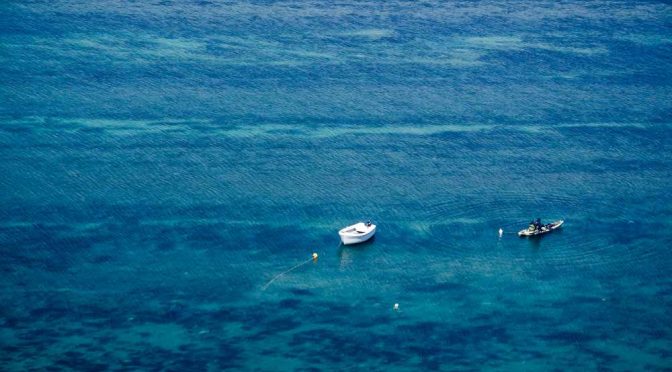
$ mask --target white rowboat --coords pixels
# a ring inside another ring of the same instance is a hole
[[[344,245],[348,245],[362,243],[370,239],[375,234],[376,230],[376,225],[369,223],[360,222],[353,225],[348,226],[344,228],[339,231],[339,235]]]

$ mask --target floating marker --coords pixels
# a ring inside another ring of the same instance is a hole
[[[317,253],[313,253],[312,256],[313,260],[317,260],[318,256],[318,255]]]
[[[399,310],[399,304],[397,303],[395,303],[393,307],[394,310],[397,311]]]
[[[503,236],[503,232],[504,232],[502,228],[500,228],[498,232],[499,233],[499,237],[502,237]]]

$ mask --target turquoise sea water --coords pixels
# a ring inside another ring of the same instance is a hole
[[[247,2],[167,1],[4,1],[0,9],[0,370],[420,370],[666,370],[672,365],[672,195],[672,6],[666,1]],[[339,247],[337,230],[365,218],[379,225],[374,241],[357,247]],[[521,239],[513,234],[534,217],[567,219],[562,230],[539,239]],[[320,256],[263,288],[275,275],[310,258],[314,251]]]

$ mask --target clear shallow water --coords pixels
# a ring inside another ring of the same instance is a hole
[[[482,369],[519,370],[596,368],[633,370],[669,368],[672,347],[671,211],[670,6],[661,2],[482,3],[236,3],[178,2],[147,3],[9,2],[0,7],[0,158],[0,270],[0,368],[10,370],[54,368],[175,369]],[[374,242],[355,248],[338,247],[337,229],[366,217],[380,225]],[[567,219],[565,228],[540,240],[524,240],[508,234],[498,240],[498,227],[511,234],[535,217]],[[309,258],[312,251],[320,254],[319,260],[294,271],[261,290],[274,275]]]

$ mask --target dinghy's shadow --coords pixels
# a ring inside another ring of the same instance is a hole
[[[353,261],[365,256],[369,246],[371,246],[375,241],[376,237],[374,236],[365,242],[357,244],[351,245],[346,245],[340,244],[337,255],[342,269],[350,266],[353,262]]]
[[[529,237],[528,240],[530,246],[534,249],[539,249],[541,246],[541,241],[542,236],[535,236],[533,237]]]
[[[554,236],[557,236],[562,235],[563,231],[563,227],[548,234],[534,236],[528,237],[526,238],[533,249],[540,249],[542,240],[547,239],[553,239]]]

